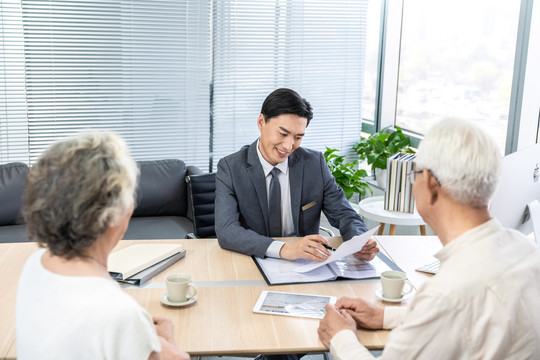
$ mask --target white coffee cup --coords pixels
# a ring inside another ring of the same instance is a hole
[[[381,274],[381,280],[383,295],[383,297],[390,299],[399,299],[412,291],[413,287],[407,277],[405,273],[398,271],[386,271]],[[408,283],[409,289],[405,291],[404,290],[405,283]]]
[[[192,283],[192,279],[189,274],[179,273],[171,274],[166,277],[167,294],[169,301],[177,303],[184,302],[189,300],[194,297],[197,293],[197,287]]]

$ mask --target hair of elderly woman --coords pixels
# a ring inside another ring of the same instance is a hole
[[[438,179],[443,189],[457,202],[466,204],[479,208],[487,205],[496,188],[500,175],[501,153],[495,141],[479,126],[469,121],[457,119],[447,119],[441,121],[430,128],[419,146],[416,161],[417,170],[429,169]]]
[[[27,178],[23,212],[30,240],[39,241],[41,246],[46,246],[55,255],[70,258],[83,256],[86,249],[90,246],[125,214],[129,211],[133,203],[138,173],[137,165],[130,156],[125,142],[112,132],[88,132],[75,137],[53,143],[30,168]]]

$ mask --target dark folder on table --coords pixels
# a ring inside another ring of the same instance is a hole
[[[167,258],[156,264],[124,280],[119,280],[119,281],[133,285],[141,286],[156,275],[172,265],[184,257],[185,257],[186,251],[184,248],[180,252],[168,258]]]
[[[135,244],[121,250],[111,253],[108,260],[108,270],[111,276],[115,280],[137,285],[142,285],[147,281],[157,274],[173,264],[185,256],[185,249],[183,249],[181,244]]]

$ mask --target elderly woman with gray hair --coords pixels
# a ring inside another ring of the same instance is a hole
[[[31,255],[24,267],[19,282],[16,309],[16,333],[18,357],[22,359],[158,359],[162,358],[189,359],[189,355],[179,349],[175,342],[172,323],[164,318],[153,318],[110,277],[107,268],[108,255],[123,236],[133,210],[138,170],[124,142],[111,132],[92,132],[54,143],[31,168],[28,174],[24,202],[24,215],[30,239],[37,242],[44,248]]]

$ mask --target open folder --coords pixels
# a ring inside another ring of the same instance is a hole
[[[375,232],[379,228],[377,227],[363,234],[353,237],[351,240],[343,242],[329,258],[323,262],[317,262],[305,259],[301,259],[292,261],[274,258],[266,258],[252,257],[266,281],[269,285],[299,283],[304,283],[328,281],[339,279],[359,279],[378,278],[383,271],[392,270],[399,270],[399,268],[390,260],[384,254],[380,253],[370,262],[360,260],[354,257],[354,253],[361,250],[368,240]]]
[[[173,259],[176,255],[184,251],[181,244],[135,244],[110,254],[108,260],[108,270],[112,278],[116,280],[124,281],[146,269],[147,269],[169,258]],[[176,256],[175,262],[178,260],[183,256]],[[163,267],[162,270],[167,267]]]

